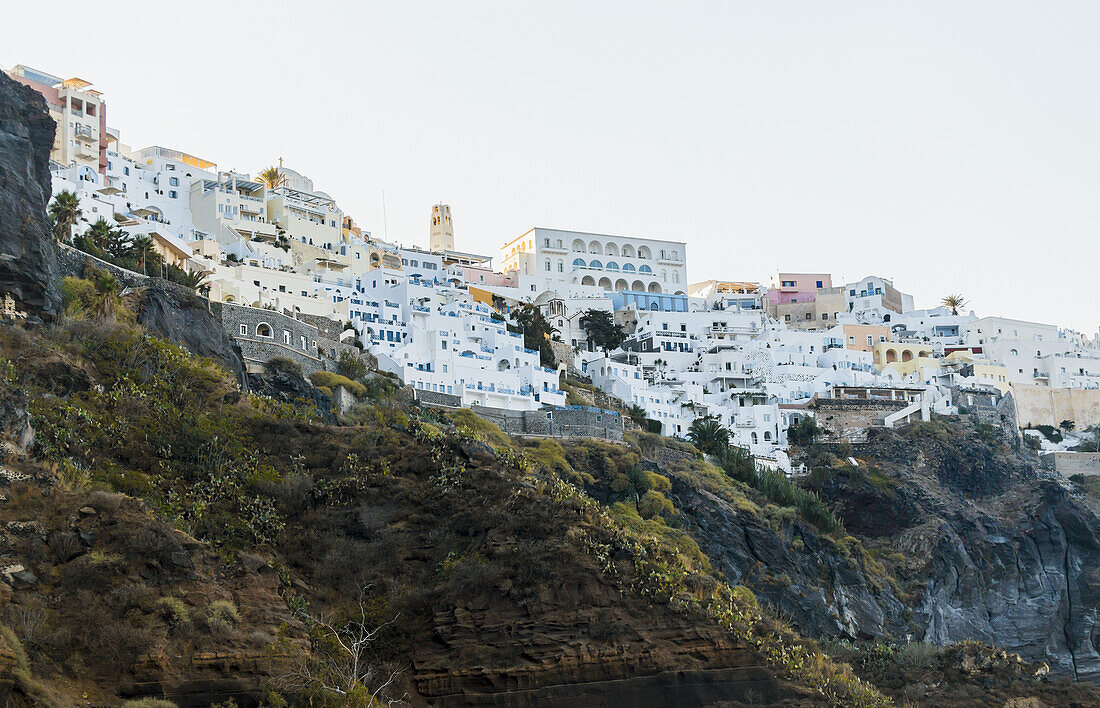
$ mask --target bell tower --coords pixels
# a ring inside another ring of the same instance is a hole
[[[450,207],[445,204],[437,204],[432,207],[429,245],[431,252],[437,253],[454,249],[454,235]]]

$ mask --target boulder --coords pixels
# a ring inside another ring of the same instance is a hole
[[[193,354],[212,359],[228,369],[242,385],[247,385],[241,352],[208,308],[206,300],[177,284],[151,279],[148,285],[138,293],[137,318],[139,323],[152,333],[180,345]]]

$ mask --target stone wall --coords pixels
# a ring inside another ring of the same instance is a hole
[[[1056,471],[1066,478],[1078,474],[1088,476],[1095,476],[1100,475],[1100,453],[1059,451],[1041,454],[1040,458],[1042,467]]]
[[[479,406],[472,409],[483,417],[493,422],[506,432],[518,435],[538,435],[554,437],[592,437],[621,441],[623,437],[623,418],[618,412],[609,410],[584,406],[570,406],[547,408],[531,411],[519,411]]]
[[[1006,443],[1014,447],[1019,445],[1022,441],[1017,418],[1015,400],[1010,392],[1002,396],[999,392],[972,390],[954,387],[951,389],[952,399],[956,405],[964,408],[977,422],[993,425],[999,428]]]
[[[1075,422],[1077,429],[1083,429],[1096,424],[1100,424],[1100,389],[1064,389],[1013,383],[1012,387],[1015,398],[1018,423],[1022,426],[1050,425],[1057,427],[1062,420],[1071,420]]]
[[[874,401],[819,399],[813,406],[818,426],[830,432],[822,440],[845,440],[851,442],[865,442],[867,438],[867,428],[881,426],[884,417],[900,410],[909,404],[904,401]]]
[[[147,285],[150,277],[115,265],[79,250],[66,244],[58,244],[58,262],[60,275],[81,278],[85,277],[86,264],[90,261],[96,268],[109,272],[118,280],[123,287],[137,288]]]
[[[455,408],[461,407],[461,397],[456,395],[417,389],[412,389],[416,400],[425,404]]]
[[[240,346],[243,357],[250,372],[258,373],[262,371],[266,362],[277,357],[287,358],[299,364],[304,376],[326,369],[318,351],[318,331],[316,327],[276,311],[256,308],[232,303],[212,302],[211,309],[227,332]],[[257,335],[260,325],[268,325],[272,336],[268,337]],[[286,340],[289,334],[289,345]]]

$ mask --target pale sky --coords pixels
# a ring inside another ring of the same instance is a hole
[[[831,272],[836,283],[874,274],[890,277],[923,308],[958,290],[978,313],[1051,322],[1094,333],[1100,320],[1096,273],[1100,272],[1100,120],[1100,3],[1092,2],[608,2],[220,2],[82,2],[21,2],[5,8],[0,29],[0,67],[23,63],[60,76],[82,76],[105,94],[109,122],[133,148],[164,144],[252,174],[282,157],[373,233],[401,243],[427,245],[430,205],[440,201],[452,205],[458,248],[495,255],[500,244],[534,225],[687,241],[689,279],[767,280],[776,270]]]

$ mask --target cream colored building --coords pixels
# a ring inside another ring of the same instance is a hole
[[[51,116],[57,124],[54,143],[50,156],[51,160],[65,167],[75,165],[88,167],[100,173],[105,171],[107,145],[110,139],[106,130],[106,107],[100,92],[90,88],[92,83],[76,77],[65,79],[22,65],[15,65],[7,74],[15,80],[36,90],[44,96]]]

